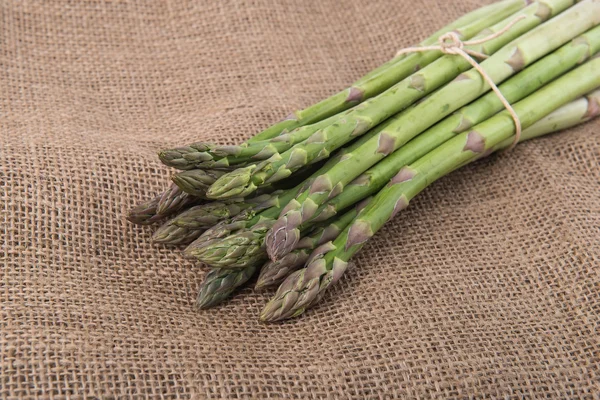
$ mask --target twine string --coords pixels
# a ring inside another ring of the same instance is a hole
[[[516,23],[525,18],[523,14],[512,21],[499,31],[479,39],[462,41],[456,32],[449,32],[442,35],[438,39],[438,45],[417,47],[410,47],[399,50],[396,54],[396,56],[409,53],[432,51],[440,51],[445,54],[452,55],[458,55],[464,58],[473,68],[477,70],[484,80],[495,93],[503,105],[512,117],[515,127],[515,136],[512,144],[507,150],[511,149],[519,142],[522,130],[520,120],[516,112],[489,75],[473,57],[485,60],[488,56],[480,52],[465,48],[465,46],[469,46],[484,43],[500,36],[509,30]]]

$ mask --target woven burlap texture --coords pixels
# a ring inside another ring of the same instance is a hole
[[[600,278],[599,122],[518,146],[514,151],[483,160],[435,183],[389,224],[355,257],[356,265],[317,307],[299,319],[272,325],[259,323],[256,316],[272,292],[245,290],[221,307],[201,313],[192,308],[196,293],[206,270],[171,249],[150,244],[152,229],[134,226],[125,220],[127,209],[165,188],[172,172],[157,161],[157,149],[198,140],[235,144],[294,110],[330,95],[389,58],[399,48],[412,45],[460,15],[484,4],[476,0],[353,0],[127,1],[5,1],[0,2],[0,398],[62,399],[91,398],[362,398],[573,397],[591,397],[600,390],[598,323]]]

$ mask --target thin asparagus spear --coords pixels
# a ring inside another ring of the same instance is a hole
[[[330,152],[342,146],[354,137],[364,134],[370,129],[470,68],[470,64],[462,58],[453,56],[444,56],[395,85],[383,93],[360,104],[336,123],[314,134],[304,142],[297,144],[283,153],[274,155],[261,163],[232,171],[218,179],[207,191],[207,197],[217,199],[248,195],[262,185],[284,179],[303,166],[328,157]],[[586,0],[564,13],[568,16],[555,18],[565,27],[563,31],[556,33],[557,23],[551,21],[535,31],[534,35],[526,35],[514,44],[506,47],[481,64],[498,83],[525,65],[561,44],[560,39],[567,40],[592,26],[596,16],[592,16],[598,7],[592,0]],[[572,2],[568,0],[550,0],[545,3],[534,3],[517,14],[523,18],[500,36],[476,47],[481,53],[488,54],[494,53],[513,39],[537,26],[544,20],[570,6]],[[457,84],[465,94],[463,98],[471,100],[489,89],[480,76],[469,73],[448,85],[455,95]],[[386,136],[381,148],[375,147],[376,154],[384,156],[396,148],[394,138]],[[497,32],[515,20],[516,16],[491,28],[491,32]],[[326,182],[314,182],[313,187],[324,193]],[[575,32],[573,36],[559,34],[569,30],[572,26]],[[445,106],[448,110],[451,105],[446,102]],[[577,31],[577,25],[584,28]],[[525,53],[519,50],[524,46]]]
[[[528,140],[554,132],[566,129],[580,124],[590,120],[600,115],[600,90],[595,90],[587,95],[568,104],[560,108],[534,124],[522,132],[523,140]],[[507,140],[494,147],[493,151],[495,151],[508,147],[511,143]]]
[[[303,208],[298,199],[294,199],[285,207],[284,211],[267,235],[266,240],[268,254],[272,260],[277,260],[293,249],[300,238],[300,231],[313,222],[330,218],[340,210],[377,191],[391,179],[402,167],[411,163],[459,133],[466,131],[472,126],[489,118],[504,107],[494,92],[490,92],[425,131],[380,161],[347,185],[340,194],[327,201],[315,210],[316,204],[307,202],[312,208]],[[520,100],[588,58],[600,50],[600,26],[597,26],[520,72],[498,87],[508,101],[512,103]],[[405,114],[400,113],[377,128],[382,132],[389,132],[397,128],[407,130],[407,123],[401,123]]]
[[[148,225],[159,221],[175,213],[192,204],[196,204],[202,201],[200,198],[191,195],[180,190],[179,187],[173,184],[166,190],[162,193],[143,203],[131,209],[128,214],[127,218],[130,222],[141,225]]]
[[[515,133],[514,123],[509,113],[504,111],[449,140],[409,166],[403,168],[377,196],[361,211],[356,219],[332,242],[327,243],[327,251],[312,260],[307,267],[292,274],[280,286],[275,296],[263,309],[260,318],[265,321],[272,321],[294,317],[299,315],[319,301],[328,287],[340,279],[347,267],[349,259],[390,219],[400,211],[408,206],[410,200],[436,180],[459,167],[479,158],[502,145],[509,146]],[[513,106],[519,117],[523,128],[527,128],[548,114],[588,92],[600,87],[600,59],[596,58],[568,73]],[[520,139],[525,140],[529,135],[522,135]]]
[[[206,191],[217,179],[225,174],[225,171],[215,170],[210,170],[194,169],[192,170],[184,171],[176,174],[172,178],[174,183],[185,192],[198,197],[205,198],[206,196]]]
[[[285,132],[273,138],[266,140],[249,142],[239,145],[225,145],[219,146],[203,142],[198,142],[185,146],[159,151],[159,157],[163,164],[182,170],[187,170],[199,168],[222,169],[238,168],[251,165],[263,159],[268,158],[282,149],[287,149],[294,143],[300,141],[300,134],[307,136],[335,122],[340,115],[336,115],[310,125],[306,125],[289,132]]]
[[[270,193],[252,198],[233,202],[213,202],[194,206],[184,211],[163,224],[153,235],[153,241],[157,243],[173,245],[187,244],[190,243],[200,236],[205,230],[215,225],[221,221],[235,216],[241,212],[250,208],[256,211],[268,208],[275,204],[276,196],[280,195],[281,191]]]

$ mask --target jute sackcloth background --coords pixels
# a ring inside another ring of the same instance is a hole
[[[599,392],[600,224],[599,122],[518,146],[514,151],[483,160],[435,183],[371,241],[355,260],[356,265],[319,306],[298,320],[269,325],[259,323],[256,316],[272,292],[243,291],[223,306],[203,313],[191,307],[205,271],[172,249],[150,245],[151,228],[134,227],[123,218],[130,207],[164,189],[171,172],[157,162],[157,149],[198,140],[235,144],[285,115],[339,90],[404,47],[412,45],[460,15],[484,4],[477,0],[448,0],[174,1],[0,1],[0,305],[0,398],[345,398],[592,397]]]

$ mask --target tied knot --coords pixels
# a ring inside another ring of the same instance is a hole
[[[519,142],[521,134],[521,122],[516,112],[498,88],[493,79],[473,57],[482,59],[486,59],[488,55],[466,48],[465,46],[480,44],[496,38],[502,35],[506,32],[515,24],[526,17],[522,15],[513,20],[499,31],[481,38],[467,41],[462,41],[458,33],[453,31],[444,34],[438,37],[438,45],[434,46],[411,47],[399,50],[396,54],[396,56],[410,53],[432,51],[440,51],[445,54],[461,56],[477,71],[494,92],[513,119],[515,127],[515,136],[512,144],[507,150],[511,149]]]
[[[455,55],[460,53],[456,50],[464,50],[464,43],[456,32],[449,32],[438,37],[438,41],[440,48],[443,53],[448,54]]]

